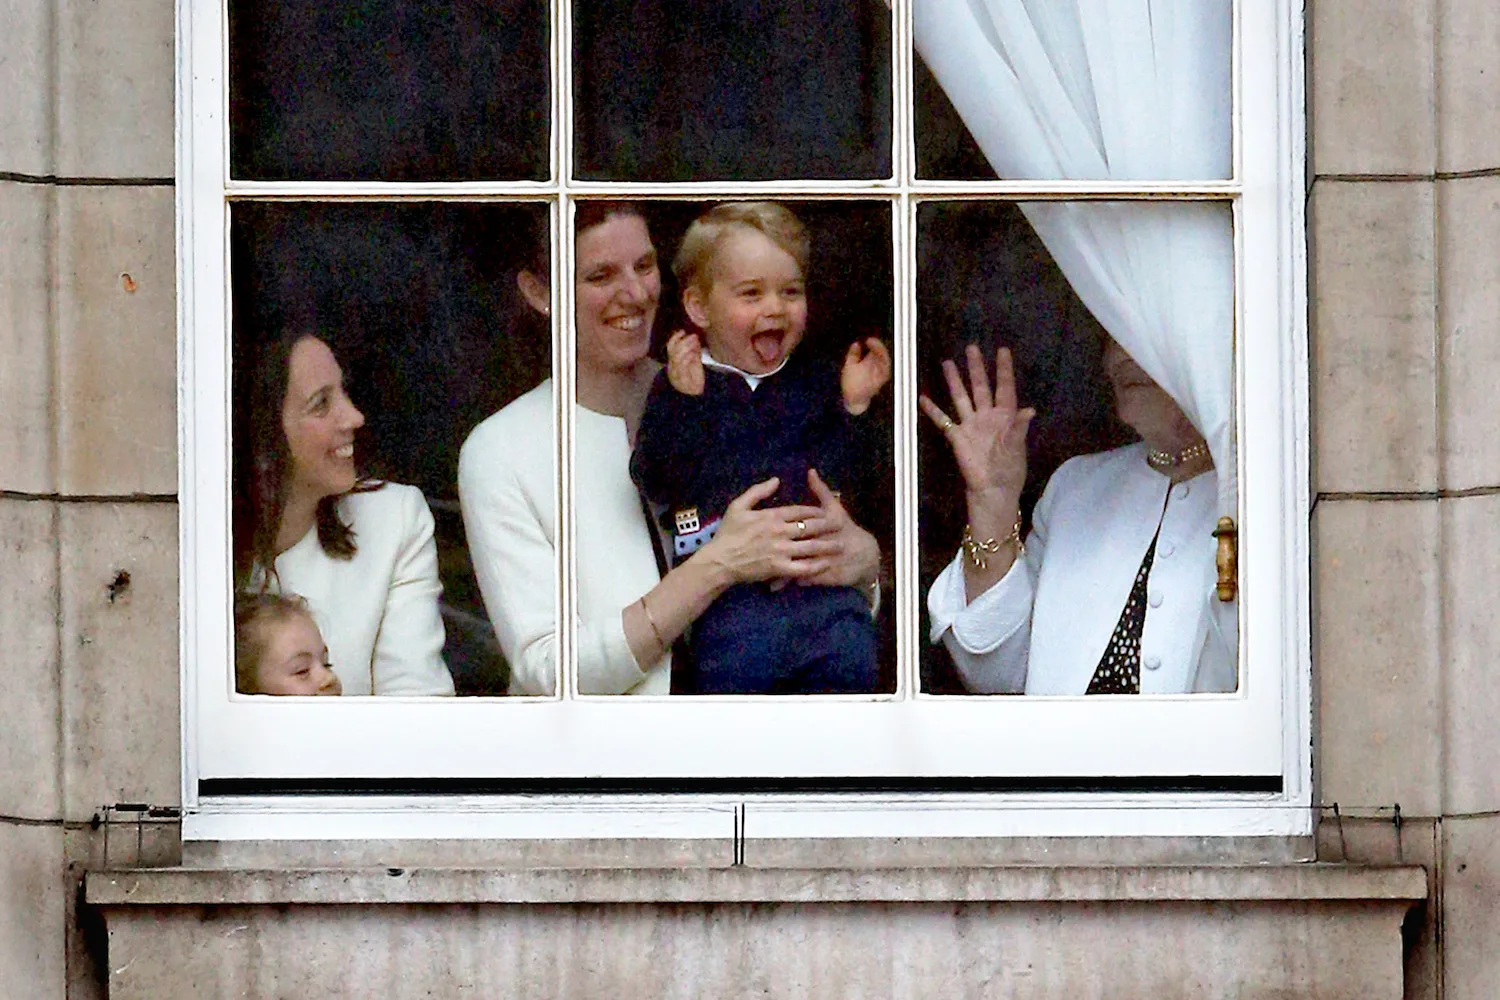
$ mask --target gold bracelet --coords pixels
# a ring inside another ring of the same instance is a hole
[[[971,564],[976,570],[983,571],[988,567],[988,556],[997,553],[1006,545],[1014,544],[1016,559],[1024,554],[1024,545],[1021,539],[1021,519],[1019,511],[1016,520],[1010,532],[1003,539],[997,540],[993,537],[979,541],[973,537],[971,526],[966,525],[961,544]]]
[[[646,618],[650,629],[663,653],[669,648],[653,618],[648,605],[644,594],[638,601]]]

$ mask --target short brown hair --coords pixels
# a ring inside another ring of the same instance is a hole
[[[718,204],[698,217],[688,228],[672,264],[673,272],[683,290],[695,286],[702,290],[708,265],[725,234],[736,226],[757,230],[793,258],[805,277],[810,255],[810,240],[805,226],[791,211],[781,204],[772,202],[730,202]]]
[[[295,595],[266,592],[237,594],[234,606],[235,636],[235,675],[237,692],[243,694],[261,693],[258,670],[267,645],[266,628],[300,615],[312,619],[306,600]]]

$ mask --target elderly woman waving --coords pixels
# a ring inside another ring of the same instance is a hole
[[[954,361],[943,362],[954,417],[924,395],[919,404],[945,436],[962,473],[969,524],[960,553],[935,581],[928,596],[933,641],[945,642],[967,687],[975,692],[1055,695],[1226,692],[1236,688],[1237,625],[1234,606],[1213,600],[1217,484],[1213,462],[1203,438],[1176,403],[1119,345],[1109,341],[1103,357],[1118,416],[1142,438],[1130,446],[1070,459],[1054,473],[1033,513],[1031,533],[1022,541],[1018,500],[1027,475],[1026,432],[1035,411],[1018,408],[1010,351],[997,351],[993,386],[980,352],[972,345],[966,350],[967,385]]]

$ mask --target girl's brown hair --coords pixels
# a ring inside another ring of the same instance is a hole
[[[243,694],[261,693],[258,670],[266,648],[266,628],[298,616],[311,617],[306,602],[300,597],[261,591],[257,593],[242,593],[237,595],[234,606],[235,666],[236,692]]]

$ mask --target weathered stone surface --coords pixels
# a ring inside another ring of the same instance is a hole
[[[1336,0],[1319,0],[1309,4],[1311,154],[1316,174],[1431,174],[1435,163],[1435,111],[1434,40],[1436,0],[1364,0],[1356,10]]]
[[[1500,435],[1497,431],[1495,387],[1500,374],[1500,176],[1439,182],[1438,199],[1440,337],[1443,486],[1452,490],[1500,485]],[[1500,66],[1493,68],[1497,90],[1495,105],[1500,107]]]
[[[1500,873],[1500,816],[1449,819],[1444,822],[1445,865],[1442,904],[1444,943],[1444,1000],[1493,1000],[1500,977]]]
[[[43,495],[54,491],[52,407],[53,379],[50,312],[51,230],[52,187],[0,181],[0,401],[0,489]]]
[[[190,867],[219,868],[290,868],[413,867],[475,867],[513,869],[548,867],[643,868],[729,867],[734,861],[734,843],[727,837],[718,839],[675,840],[657,839],[586,840],[570,839],[544,840],[511,839],[507,840],[225,841],[191,841],[182,845],[183,863]]]
[[[1437,484],[1437,388],[1436,384],[1433,184],[1317,182],[1312,203],[1313,275],[1313,439],[1317,489],[1322,492],[1432,490]]]
[[[0,727],[0,814],[37,819],[60,818],[60,682],[58,620],[60,603],[56,548],[57,510],[54,503],[0,499],[0,635],[5,645],[0,660],[0,705],[4,705],[4,720]]]
[[[1421,865],[1429,874],[1430,884],[1436,885],[1443,862],[1438,818],[1413,816],[1405,812],[1398,818],[1393,809],[1380,810],[1380,815],[1336,817],[1326,808],[1317,832],[1319,861],[1365,865]],[[1431,901],[1408,914],[1403,931],[1406,1000],[1439,1000],[1440,996],[1438,906]]]
[[[1314,668],[1319,684],[1316,759],[1323,801],[1349,808],[1399,804],[1407,814],[1432,816],[1441,813],[1442,720],[1440,711],[1438,501],[1330,501],[1318,503],[1313,521],[1315,579]]]
[[[1022,869],[866,871],[459,872],[176,872],[90,875],[87,897],[105,911],[111,941],[111,998],[213,995],[272,997],[292,989],[305,995],[575,997],[589,996],[1190,997],[1401,997],[1400,919],[1414,899],[1425,895],[1425,877],[1418,869],[1292,868],[1176,869]],[[326,905],[365,899],[371,894],[391,900],[387,905]],[[198,897],[224,898],[232,905],[176,905]],[[293,944],[318,940],[316,950]]]
[[[60,997],[64,995],[65,902],[63,872],[63,832],[60,826],[17,825],[0,820],[0,984],[6,997]]]
[[[1445,668],[1446,739],[1445,812],[1455,814],[1500,810],[1500,689],[1496,675],[1496,655],[1500,648],[1500,611],[1495,600],[1500,573],[1500,494],[1442,500],[1443,568],[1443,625],[1446,639]]]
[[[53,37],[54,5],[33,0],[0,0],[0,25],[5,25],[0,37],[0,93],[6,96],[0,103],[0,172],[11,172],[38,176],[52,173],[51,123],[53,102],[51,64]]]
[[[1491,0],[1438,0],[1437,83],[1438,105],[1438,169],[1447,173],[1500,168],[1500,57],[1500,7]]]
[[[67,818],[87,821],[101,806],[124,802],[174,805],[180,801],[180,756],[176,505],[161,503],[100,503],[62,504],[61,515],[64,801]]]
[[[1245,837],[1157,837],[851,838],[749,838],[744,841],[743,864],[753,867],[780,868],[859,868],[1033,865],[1282,864],[1311,859],[1314,855],[1311,838]]]
[[[57,7],[57,126],[56,173],[71,177],[166,178],[174,175],[175,4],[170,0],[59,0]]]
[[[170,187],[71,187],[58,190],[58,490],[71,495],[171,494],[176,492],[177,472],[174,200]]]

